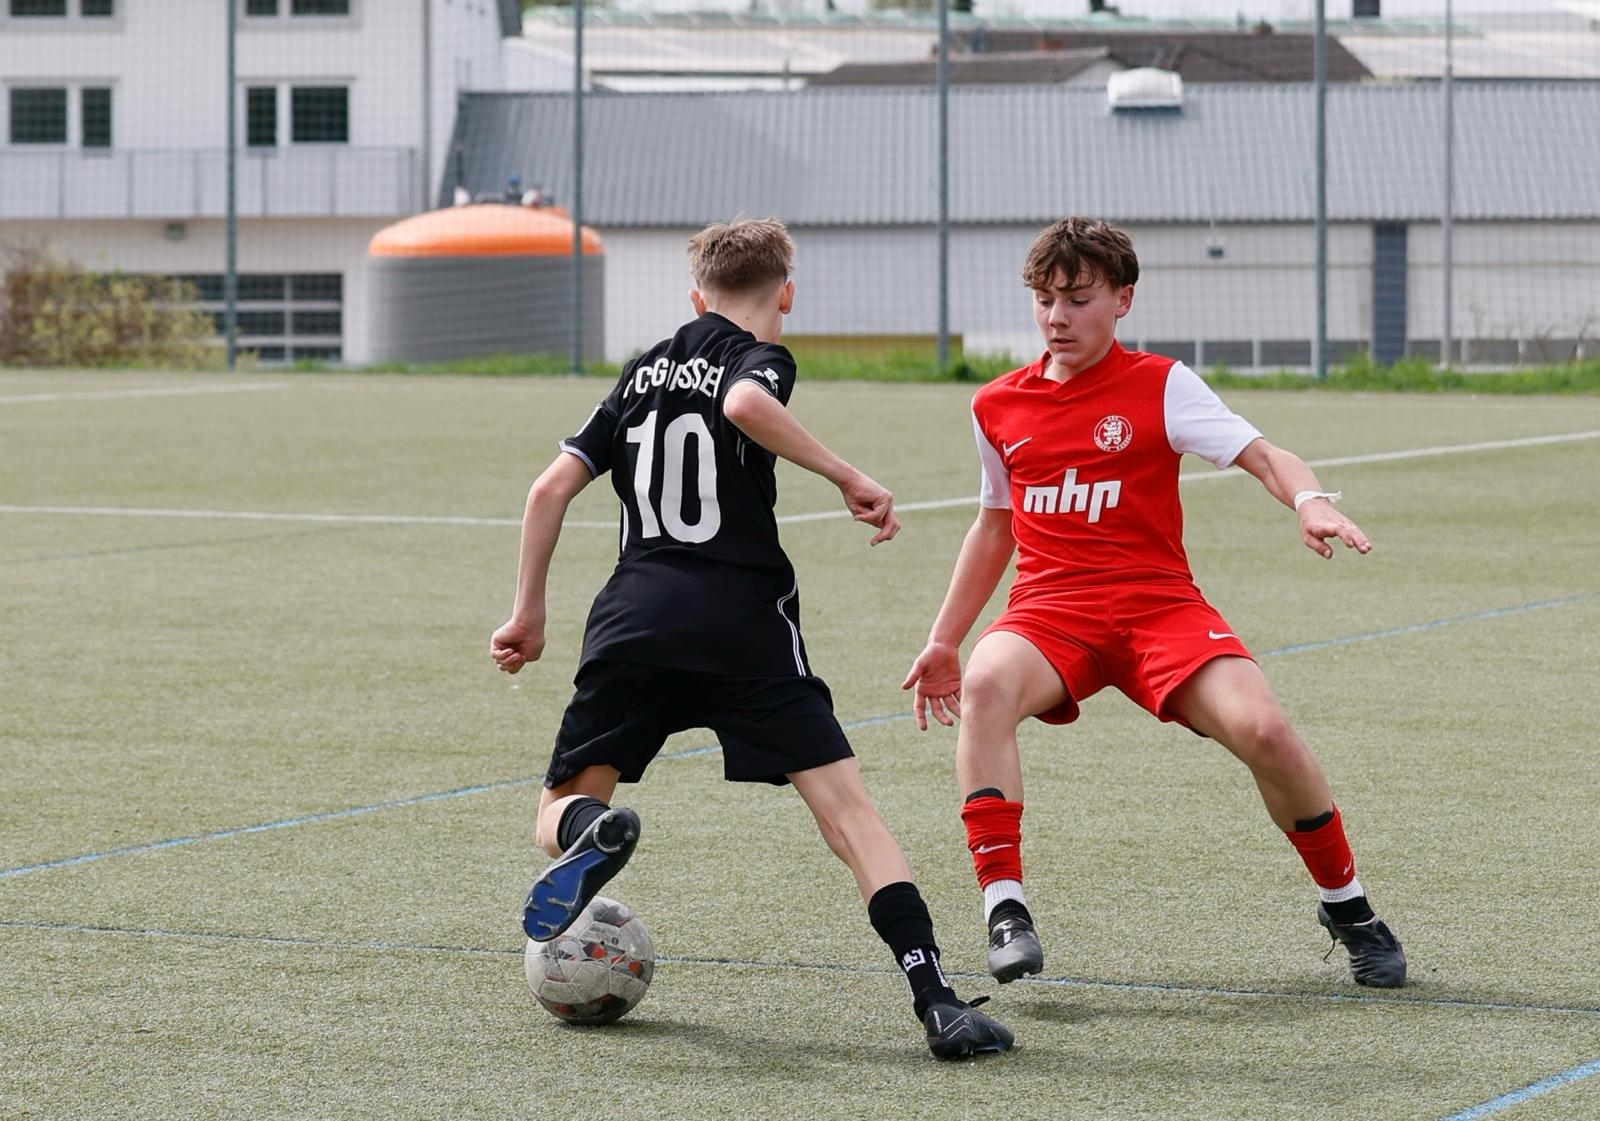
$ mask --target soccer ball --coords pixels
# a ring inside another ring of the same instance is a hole
[[[528,941],[524,956],[525,972],[531,991],[540,1005],[560,1019],[572,1024],[593,1025],[610,1023],[622,1017],[642,1000],[654,974],[655,956],[651,936],[641,920],[623,903],[597,895],[567,930],[547,942]]]

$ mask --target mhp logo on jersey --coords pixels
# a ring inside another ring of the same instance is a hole
[[[1023,511],[1027,513],[1050,514],[1088,511],[1088,523],[1098,523],[1103,509],[1115,508],[1119,504],[1121,480],[1090,483],[1077,483],[1077,469],[1066,470],[1061,486],[1029,486],[1025,488],[1023,498]]]

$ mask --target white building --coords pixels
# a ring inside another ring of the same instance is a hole
[[[268,360],[303,358],[363,360],[365,344],[363,265],[367,241],[377,229],[427,206],[442,174],[459,91],[500,86],[502,37],[519,31],[515,0],[0,0],[0,244],[44,244],[86,268],[192,276],[211,310],[219,310],[225,258],[228,2],[235,2],[239,341]]]

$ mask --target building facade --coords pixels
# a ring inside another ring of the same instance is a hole
[[[425,206],[448,158],[446,146],[460,89],[498,86],[503,35],[517,31],[516,4],[450,0],[0,0],[0,244],[41,245],[89,269],[190,276],[206,309],[220,317],[228,187],[228,3],[235,4],[235,112],[240,344],[269,361],[304,359],[363,360],[365,343],[363,269],[366,242],[376,230]]]
[[[1111,219],[1134,234],[1143,272],[1122,339],[1205,366],[1272,368],[1310,366],[1317,323],[1314,89],[1302,83],[1187,86],[1181,107],[1123,112],[1110,105],[1105,91],[1058,85],[954,88],[949,94],[949,328],[966,350],[1031,355],[1037,344],[1019,266],[1034,234],[1058,217],[1079,212]],[[606,354],[617,360],[651,344],[687,313],[684,242],[703,223],[743,214],[783,216],[799,245],[798,297],[788,330],[799,336],[898,336],[921,345],[939,326],[938,145],[936,92],[923,87],[819,87],[802,91],[596,96],[587,106],[584,220],[603,236],[607,251]],[[1461,359],[1474,364],[1550,361],[1600,352],[1600,82],[1502,82],[1457,84],[1451,331]],[[1328,338],[1333,361],[1364,351],[1385,362],[1413,353],[1437,358],[1444,327],[1442,105],[1437,85],[1346,83],[1328,92]],[[561,94],[468,95],[456,131],[469,186],[488,189],[512,172],[566,196],[571,186],[570,100]]]

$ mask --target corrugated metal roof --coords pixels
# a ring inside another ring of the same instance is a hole
[[[1089,213],[1124,222],[1300,222],[1314,219],[1314,89],[1306,84],[1189,86],[1182,110],[1110,112],[1103,90],[1056,85],[967,87],[950,90],[950,217],[958,224],[1045,223],[1065,213]],[[777,214],[795,226],[930,224],[937,217],[936,97],[926,87],[871,87],[772,92],[594,95],[585,100],[585,222],[604,227],[697,225],[736,214]],[[1457,220],[1600,219],[1600,82],[1455,84]],[[1434,221],[1440,216],[1442,104],[1437,85],[1342,85],[1328,89],[1329,218],[1336,221]],[[499,190],[513,172],[570,205],[572,116],[568,94],[467,94],[455,133],[468,186],[474,192]]]

